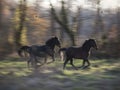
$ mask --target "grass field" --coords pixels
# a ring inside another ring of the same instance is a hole
[[[91,62],[91,67],[86,69],[83,69],[75,70],[68,64],[65,71],[62,69],[63,65],[63,61],[57,60],[53,63],[49,64],[45,64],[45,65],[38,68],[37,69],[31,68],[28,69],[27,66],[26,61],[18,58],[8,58],[8,59],[0,61],[0,90],[120,90],[120,59],[111,59],[93,60],[89,61]],[[80,66],[82,64],[82,60],[75,60],[74,63],[76,66]]]

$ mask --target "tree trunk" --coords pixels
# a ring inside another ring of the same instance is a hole
[[[52,4],[50,4],[51,6],[51,14],[59,25],[64,29],[60,29],[63,30],[66,34],[67,32],[67,34],[69,37],[71,41],[71,44],[74,45],[75,45],[75,38],[73,30],[70,29],[68,24],[66,11],[65,10],[64,3],[62,0],[62,6],[61,11],[62,15],[59,17],[62,19],[58,19],[60,18],[58,17]]]
[[[15,38],[14,36],[15,42],[14,42],[16,46],[16,48],[22,46],[21,40],[21,36],[24,29],[23,30],[24,27],[26,14],[26,0],[22,0],[24,1],[20,0],[19,11],[19,17],[18,28],[16,28],[15,33]]]

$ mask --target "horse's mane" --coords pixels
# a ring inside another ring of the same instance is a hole
[[[86,40],[83,44],[82,47],[85,48],[87,48],[90,44],[91,41],[96,41],[93,39],[88,39],[90,40]]]
[[[89,40],[87,40],[83,43],[82,47],[86,47],[86,45],[87,45]]]
[[[54,42],[51,42],[55,39],[53,38],[48,39],[45,43],[46,45],[50,45]]]

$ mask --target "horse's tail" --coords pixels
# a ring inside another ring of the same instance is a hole
[[[20,57],[24,57],[25,56],[25,58],[28,52],[29,54],[29,51],[30,47],[28,46],[22,46],[17,52]],[[23,55],[24,52],[24,56]]]
[[[66,52],[67,48],[60,48],[59,51],[60,57],[63,62],[64,60],[66,55],[65,54],[65,50]]]
[[[59,51],[59,53],[66,51],[67,48],[60,48]]]

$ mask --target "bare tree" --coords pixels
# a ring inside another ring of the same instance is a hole
[[[57,15],[56,11],[53,5],[51,4],[50,3],[51,9],[51,14],[56,21],[61,27],[62,29],[61,28],[62,31],[60,32],[65,32],[69,37],[73,46],[74,45],[76,44],[75,39],[76,32],[77,33],[79,32],[77,32],[79,28],[80,30],[80,22],[78,18],[81,18],[79,17],[80,9],[78,9],[78,13],[76,15],[74,14],[76,16],[70,16],[70,11],[66,6],[66,5],[65,1],[62,0],[61,3],[61,8],[60,15]],[[72,17],[72,21],[70,20]],[[70,7],[70,2],[69,5]]]
[[[96,11],[94,22],[93,28],[94,30],[92,35],[97,38],[100,39],[102,35],[104,32],[104,25],[102,17],[102,16],[101,12],[102,14],[101,3],[102,0],[87,0],[88,2],[92,2],[91,3],[94,9],[95,7]]]
[[[92,2],[95,4],[96,4],[96,9],[97,9],[95,18],[94,23],[94,30],[93,34],[98,38],[102,38],[101,37],[104,31],[104,24],[102,19],[102,15],[101,14],[102,10],[100,6],[101,0],[96,0]]]
[[[3,33],[3,0],[0,0],[0,37],[2,37],[2,38],[0,38],[1,43],[0,44],[0,49],[3,45],[3,36],[4,36]],[[0,50],[0,52],[1,52],[1,51]]]
[[[116,17],[117,28],[118,34],[118,42],[120,39],[120,7],[117,8]]]
[[[53,35],[54,36],[56,31],[55,28],[56,30],[55,25],[56,25],[55,22],[54,18],[52,14],[52,11],[50,14],[50,27],[51,35]]]
[[[3,0],[0,0],[0,30],[2,30],[3,24],[2,26],[3,22],[2,24],[3,16]],[[0,34],[0,36],[1,36],[1,35]]]
[[[3,5],[3,1],[1,0],[0,1],[0,23],[1,25],[2,15]]]
[[[19,8],[18,9],[18,13],[17,11],[18,15],[15,16],[18,17],[18,22],[14,22],[18,24],[16,25],[17,27],[15,29],[15,33],[14,42],[16,46],[16,47],[20,47],[22,45],[21,40],[21,36],[24,29],[25,21],[26,16],[26,12],[27,6],[26,7],[27,3],[26,0],[20,0]]]

